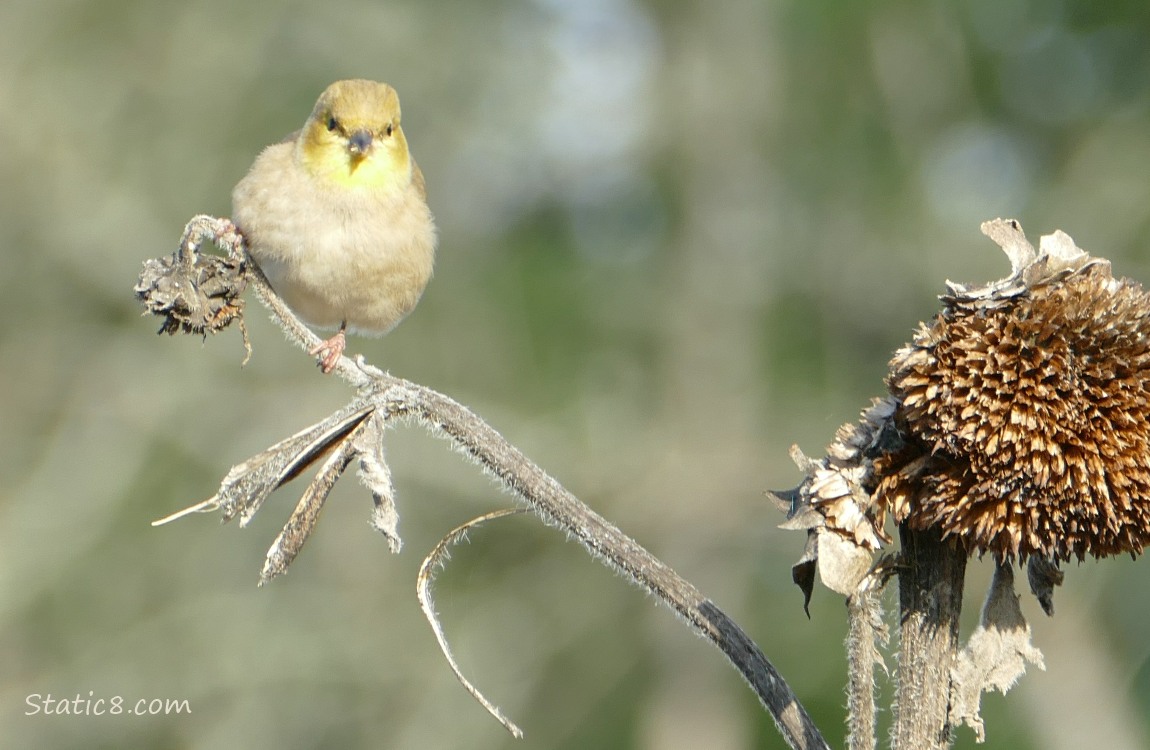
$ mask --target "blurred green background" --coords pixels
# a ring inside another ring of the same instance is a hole
[[[799,481],[786,450],[794,442],[813,455],[881,389],[887,358],[935,308],[945,280],[990,281],[1009,267],[977,225],[999,215],[1019,218],[1033,239],[1060,227],[1123,275],[1150,281],[1150,17],[1144,4],[977,0],[952,3],[578,0],[233,3],[220,0],[14,1],[0,5],[0,663],[0,735],[6,748],[782,748],[770,720],[719,653],[556,531],[522,515],[474,532],[440,579],[438,605],[463,668],[528,734],[516,743],[455,684],[417,608],[413,583],[422,555],[455,524],[511,501],[475,469],[417,427],[390,431],[386,441],[399,494],[405,550],[396,557],[367,525],[371,500],[350,474],[336,489],[317,532],[285,578],[257,590],[257,570],[301,488],[279,491],[246,531],[201,515],[155,530],[147,522],[210,495],[229,466],[341,406],[351,393],[290,346],[250,300],[254,357],[245,369],[237,331],[210,340],[158,337],[130,293],[143,260],[172,253],[184,222],[196,213],[228,214],[230,191],[260,148],[301,125],[319,91],[340,77],[388,80],[403,96],[405,131],[427,178],[442,237],[437,274],[418,310],[386,340],[351,340],[352,352],[467,403],[581,497],[694,582],[752,634],[837,746],[843,739],[845,609],[839,597],[817,589],[808,622],[788,568],[803,547],[761,494]],[[1029,674],[1012,695],[985,698],[989,748],[1150,748],[1150,587],[1142,560],[1072,565],[1052,620],[1023,598],[1048,670]],[[190,716],[26,716],[28,695],[189,701]],[[984,560],[968,573],[967,631],[990,573]],[[961,729],[956,747],[974,747],[972,732]]]

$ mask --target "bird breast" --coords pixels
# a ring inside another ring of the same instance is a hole
[[[414,181],[404,189],[388,191],[321,185],[292,159],[291,144],[278,144],[265,150],[233,193],[233,219],[247,240],[250,253],[264,271],[275,290],[300,317],[316,327],[335,328],[346,322],[352,331],[381,335],[395,326],[415,305],[431,277],[436,234],[431,214]]]

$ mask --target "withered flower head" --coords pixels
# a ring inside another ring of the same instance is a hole
[[[1133,281],[1113,278],[1109,262],[1089,256],[1061,231],[1043,238],[1036,254],[1015,222],[997,220],[982,227],[1011,257],[1012,274],[986,286],[949,285],[942,309],[891,361],[888,397],[869,408],[858,423],[842,427],[824,458],[816,461],[795,454],[807,477],[795,491],[779,495],[789,501],[789,527],[836,533],[862,548],[876,550],[887,538],[882,527],[887,513],[917,529],[937,528],[972,551],[989,552],[1001,560],[1035,558],[1055,560],[1140,552],[1150,543],[1150,295]],[[817,552],[808,551],[803,560],[818,558]]]
[[[1040,557],[1062,559],[1140,552],[1150,539],[1150,295],[1132,281],[1112,277],[1109,263],[1089,256],[1061,232],[1043,238],[1037,258],[1016,225],[1004,222],[983,227],[1021,248],[1011,277],[986,287],[970,288],[952,285],[941,312],[893,357],[888,385],[899,404],[894,422],[912,449],[877,461],[877,499],[916,528],[936,527],[965,541],[968,547],[1004,558]]]

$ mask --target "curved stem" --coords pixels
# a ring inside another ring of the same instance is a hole
[[[829,747],[788,685],[759,648],[736,623],[688,581],[578,499],[470,410],[443,394],[383,372],[361,361],[341,357],[334,371],[361,391],[356,402],[373,407],[385,418],[413,418],[435,434],[448,438],[513,493],[546,523],[561,528],[579,541],[593,556],[651,592],[675,611],[697,632],[719,648],[751,686],[792,749],[815,750]],[[314,347],[320,339],[298,320],[272,289],[263,273],[247,254],[242,237],[228,220],[198,215],[188,224],[180,250],[193,253],[208,238],[234,257],[243,258],[249,281],[276,321],[304,351]]]

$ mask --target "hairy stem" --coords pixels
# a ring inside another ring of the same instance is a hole
[[[376,375],[378,386],[383,387],[379,404],[392,416],[414,418],[434,433],[447,437],[484,467],[549,524],[565,530],[595,556],[654,594],[679,614],[700,634],[719,647],[750,685],[770,713],[792,748],[825,748],[829,747],[783,678],[756,645],[741,628],[688,581],[570,493],[480,418],[452,399],[432,390],[386,374]]]
[[[938,531],[913,531],[904,525],[899,526],[903,558],[899,576],[900,604],[900,644],[896,717],[891,746],[896,750],[943,750],[951,745],[951,728],[948,717],[953,669],[957,660],[959,615],[961,610],[964,576],[967,557],[964,551],[952,542],[942,541]]]
[[[767,658],[741,628],[689,582],[579,500],[471,411],[443,394],[383,372],[359,360],[340,358],[334,371],[360,391],[355,403],[360,409],[373,410],[384,419],[415,419],[433,433],[450,440],[511,491],[546,523],[561,528],[580,542],[592,555],[651,592],[681,616],[697,632],[719,648],[751,686],[792,748],[806,750],[829,748],[803,706]],[[275,320],[295,343],[307,351],[320,341],[281,301],[245,249],[242,237],[228,220],[198,215],[187,225],[180,252],[185,261],[206,239],[214,242],[233,258],[242,258],[250,283]],[[205,509],[211,502],[194,506],[191,510]]]
[[[847,599],[849,628],[847,638],[848,674],[848,750],[874,750],[876,746],[875,664],[878,660],[877,639],[877,627],[881,627],[881,612],[876,594],[868,590],[861,590]]]

